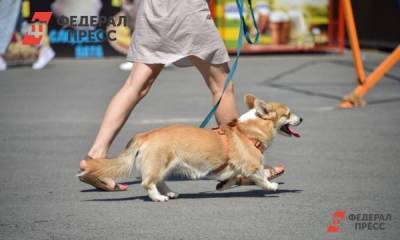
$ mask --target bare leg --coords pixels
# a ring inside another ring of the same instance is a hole
[[[224,85],[224,83],[229,73],[229,67],[227,63],[219,64],[211,64],[195,56],[191,56],[191,60],[198,70],[199,70],[207,84],[213,96],[213,103],[215,104],[219,99],[221,95]],[[216,120],[219,125],[228,123],[234,119],[238,118],[238,113],[235,101],[233,85],[234,84],[230,83],[226,90],[222,99],[219,107],[216,113]],[[239,176],[242,185],[251,185],[256,184],[249,179]],[[273,168],[279,172],[284,171],[284,166],[278,166]],[[267,166],[265,170],[265,175],[270,178],[271,172]],[[230,181],[229,184],[231,185],[233,181]],[[224,189],[230,186],[224,186]]]
[[[87,155],[90,158],[96,159],[103,158],[107,158],[107,154],[110,146],[115,137],[126,121],[135,106],[149,91],[151,86],[163,68],[164,65],[160,64],[150,64],[134,63],[134,66],[129,76],[124,84],[114,97],[112,99],[106,111],[101,125],[94,143]],[[101,181],[106,184],[100,186],[95,182],[89,179],[86,182],[104,190],[114,191],[116,186],[115,181],[112,179],[101,179]],[[86,160],[81,160],[80,166],[83,171],[86,165]],[[121,190],[126,190],[128,186],[122,185],[117,186]]]
[[[229,67],[227,63],[219,64],[211,64],[195,56],[191,56],[191,60],[198,70],[199,70],[207,84],[212,94],[213,101],[214,105],[219,99],[222,93],[224,85],[225,80],[229,72]],[[216,113],[216,120],[219,125],[228,123],[234,119],[238,118],[238,113],[237,109],[234,94],[233,85],[234,84],[230,83],[226,90],[222,99],[219,107]]]
[[[100,158],[106,158],[110,146],[112,142],[136,105],[149,91],[152,84],[164,66],[161,64],[150,64],[134,63],[134,66],[128,78],[122,87],[112,99],[106,111],[102,122],[94,143],[87,155],[95,159]]]

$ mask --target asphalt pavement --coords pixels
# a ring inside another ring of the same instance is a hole
[[[123,62],[123,58],[92,60],[56,59],[43,71],[34,71],[28,66],[13,68],[0,74],[0,239],[264,239],[397,239],[400,234],[400,126],[400,64],[396,65],[366,97],[368,107],[349,110],[336,109],[340,99],[355,87],[355,74],[350,53],[342,56],[335,54],[246,56],[241,58],[235,79],[237,100],[242,113],[246,110],[242,100],[245,93],[251,93],[267,100],[279,101],[289,105],[292,111],[303,117],[304,123],[296,129],[301,135],[300,139],[279,136],[265,154],[265,162],[269,164],[284,164],[288,171],[279,179],[280,189],[276,192],[265,192],[254,186],[238,187],[222,192],[215,191],[216,181],[208,180],[195,181],[171,179],[169,186],[180,193],[180,198],[164,203],[155,203],[148,200],[136,174],[125,180],[130,186],[127,192],[102,192],[78,181],[75,175],[78,170],[79,160],[85,155],[93,141],[107,103],[129,74],[119,70],[118,65]],[[135,133],[168,124],[179,123],[198,125],[211,107],[210,93],[195,68],[170,68],[163,71],[149,94],[137,107],[113,144],[110,155],[118,153]],[[371,71],[388,54],[374,51],[364,51],[366,69]],[[336,211],[345,211],[345,219],[333,222],[332,215]],[[327,226],[331,224],[341,227],[338,233],[327,233]]]

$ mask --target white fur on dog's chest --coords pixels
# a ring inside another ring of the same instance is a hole
[[[250,110],[243,114],[239,117],[239,121],[242,122],[249,120],[257,119],[258,117],[256,113],[256,109],[254,108],[252,109],[250,109]],[[272,139],[271,142],[267,143],[264,143],[264,146],[266,150],[270,144],[271,146]],[[273,135],[276,135],[276,131],[277,130],[273,129]]]
[[[250,110],[244,114],[243,114],[239,117],[239,121],[243,121],[255,119],[257,118],[256,111],[256,109],[252,109]]]

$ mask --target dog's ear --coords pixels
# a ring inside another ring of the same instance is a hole
[[[253,109],[255,106],[255,100],[258,99],[254,96],[249,94],[247,94],[244,99],[246,106],[247,104],[248,109]]]
[[[255,107],[257,116],[258,116],[263,119],[270,120],[276,118],[276,112],[271,104],[267,103],[264,101],[260,99],[256,99],[254,102]]]

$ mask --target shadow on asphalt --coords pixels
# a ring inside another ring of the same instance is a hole
[[[279,197],[280,194],[293,193],[300,193],[304,190],[294,190],[282,189],[274,192],[267,192],[263,190],[252,190],[244,192],[209,192],[191,193],[179,194],[178,199],[192,199],[213,198],[223,198],[244,197],[242,198],[251,197]],[[135,196],[137,197],[117,198],[94,199],[84,200],[85,201],[103,202],[116,201],[125,201],[136,200],[151,201],[147,196]]]
[[[369,105],[380,104],[388,103],[392,102],[396,102],[400,101],[400,98],[389,98],[387,99],[382,99],[370,101],[368,103]]]
[[[181,176],[172,176],[168,177],[167,181],[194,181],[196,180],[189,179],[185,177]],[[137,177],[138,180],[126,182],[121,182],[124,184],[130,185],[139,184],[141,183],[141,181],[140,177]],[[97,188],[93,188],[89,189],[85,189],[80,191],[81,192],[104,192],[104,190],[96,189]],[[202,180],[206,180],[208,179],[204,179]],[[284,183],[280,183],[278,184],[282,184]]]

